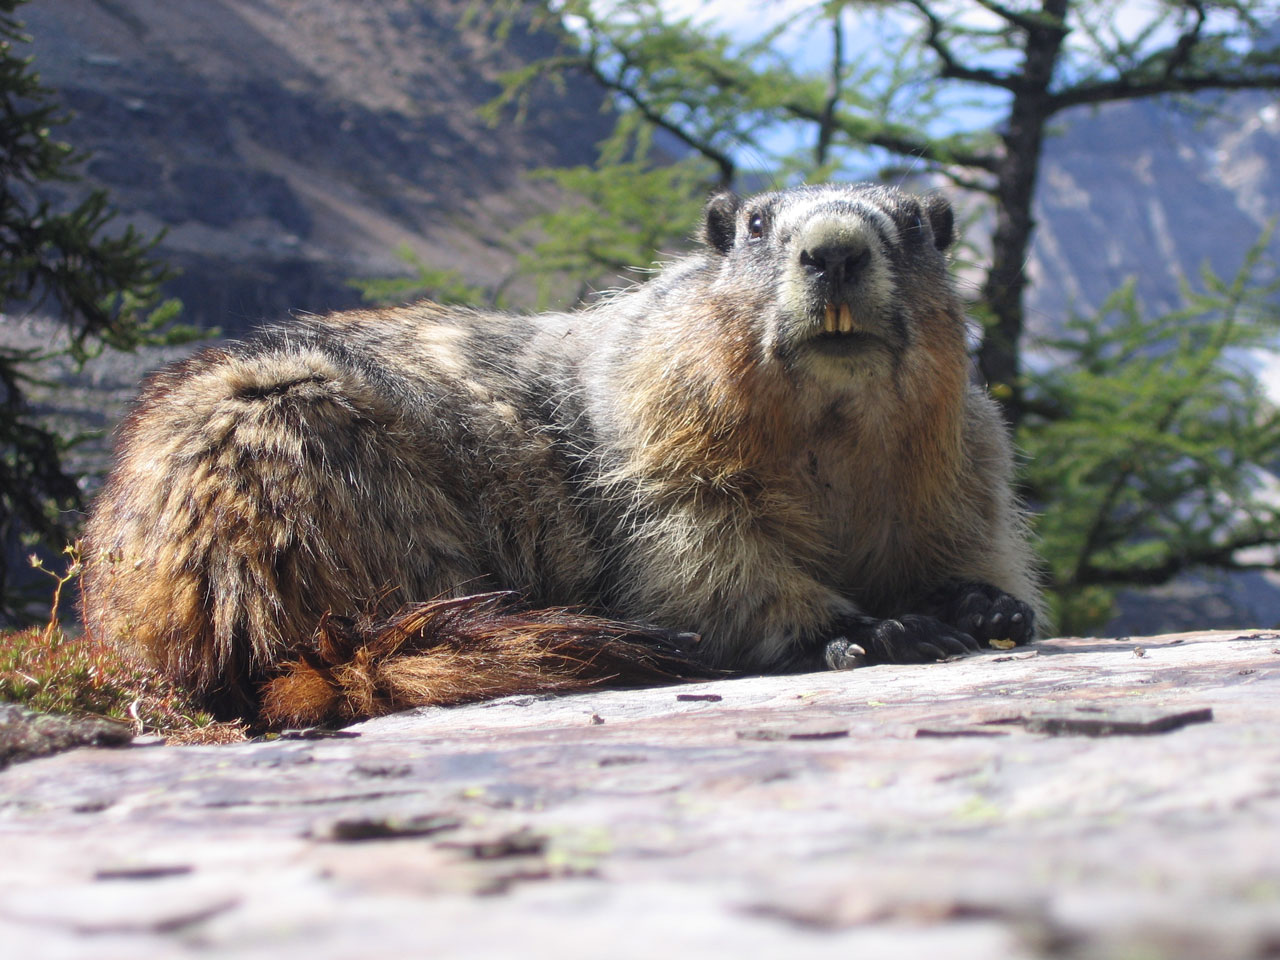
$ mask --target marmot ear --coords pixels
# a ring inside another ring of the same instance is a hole
[[[945,197],[939,194],[932,194],[922,198],[925,213],[930,223],[934,237],[934,243],[937,249],[946,250],[952,243],[954,239],[954,216],[951,204]]]
[[[705,206],[703,220],[703,237],[708,244],[724,255],[732,248],[736,232],[735,227],[736,215],[742,201],[730,191],[713,195]]]

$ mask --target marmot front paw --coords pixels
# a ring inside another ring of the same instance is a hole
[[[891,663],[926,663],[975,652],[980,648],[979,642],[967,633],[935,617],[918,615],[907,615],[893,619],[855,618],[838,625],[838,635],[827,642],[824,652],[824,661],[831,669],[847,669],[865,665]]]
[[[929,598],[925,608],[934,616],[952,626],[967,633],[984,646],[1007,646],[1010,641],[1017,646],[1028,643],[1034,638],[1035,618],[1034,608],[990,584],[970,581],[948,581]]]

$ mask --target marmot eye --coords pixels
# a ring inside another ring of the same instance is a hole
[[[751,216],[748,223],[748,237],[752,240],[758,240],[762,238],[764,233],[764,219],[762,214],[756,213]]]

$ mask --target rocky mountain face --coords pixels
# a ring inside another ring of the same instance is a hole
[[[1138,294],[1147,308],[1165,311],[1180,305],[1180,282],[1186,278],[1197,288],[1202,264],[1229,278],[1235,274],[1271,219],[1280,215],[1280,102],[1274,94],[1237,94],[1223,98],[1203,98],[1191,106],[1159,101],[1141,101],[1091,110],[1080,109],[1065,116],[1058,134],[1048,141],[1037,203],[1038,226],[1030,271],[1033,282],[1029,303],[1036,326],[1051,327],[1073,309],[1085,312],[1097,306],[1129,277],[1136,277]],[[1273,240],[1272,250],[1280,255],[1280,242]]]
[[[357,303],[350,278],[391,274],[402,268],[395,251],[406,246],[434,266],[460,269],[473,278],[495,280],[512,262],[509,231],[552,197],[522,175],[532,167],[588,163],[610,126],[600,92],[585,85],[531,102],[527,122],[489,125],[477,109],[498,94],[500,74],[555,52],[563,37],[554,27],[533,31],[529,16],[517,14],[503,37],[496,7],[463,0],[380,0],[360,3],[329,0],[43,0],[21,8],[43,83],[58,90],[75,116],[61,134],[91,157],[85,169],[89,183],[107,188],[126,221],[149,233],[168,230],[157,253],[183,271],[172,291],[185,301],[187,320],[233,331],[288,310],[321,311]]]

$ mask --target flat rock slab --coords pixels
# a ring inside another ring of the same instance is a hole
[[[369,956],[623,958],[675,956],[920,958],[1273,957],[1280,955],[1280,634],[1219,632],[1116,641],[1071,638],[949,662],[546,698],[518,697],[460,708],[415,711],[357,725],[332,737],[198,747],[83,748],[0,772],[0,943],[11,957],[337,958]]]
[[[129,743],[133,739],[127,724],[92,718],[73,718],[36,713],[14,704],[0,703],[0,770],[12,763],[57,753],[79,746],[117,746]]]

